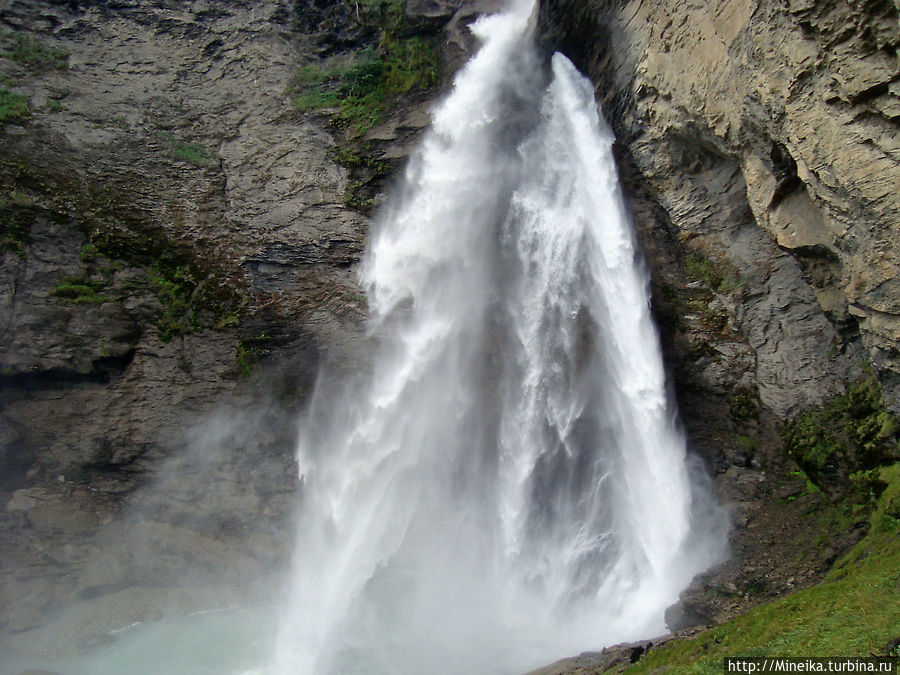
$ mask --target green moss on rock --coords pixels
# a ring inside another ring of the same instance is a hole
[[[51,295],[66,304],[97,304],[110,301],[110,298],[100,292],[103,286],[101,282],[84,277],[67,276],[51,291]]]
[[[31,113],[27,97],[11,91],[6,88],[0,88],[0,128],[8,123],[16,124],[20,124],[26,121],[31,117]]]
[[[25,257],[26,247],[30,242],[30,229],[33,218],[31,210],[20,207],[8,200],[0,200],[0,253],[11,252],[22,258]]]
[[[402,97],[416,91],[426,91],[438,83],[439,63],[431,41],[418,36],[408,36],[403,2],[392,1],[359,3],[361,10],[360,21],[367,21],[378,27],[377,44],[371,44],[351,55],[339,55],[317,62],[308,63],[298,70],[287,90],[298,110],[328,112],[337,126],[359,135],[364,133],[382,120],[387,111]]]
[[[782,428],[781,435],[788,453],[819,488],[829,484],[833,490],[835,482],[853,472],[872,468],[897,459],[897,419],[884,408],[880,384],[873,376],[846,387],[845,393],[837,396],[821,409],[806,410]]]
[[[0,56],[4,57],[36,70],[47,70],[51,69],[62,70],[68,68],[68,51],[48,46],[32,35],[21,33],[5,33],[0,36]]]

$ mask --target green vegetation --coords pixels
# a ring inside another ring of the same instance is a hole
[[[48,70],[52,69],[61,70],[67,69],[69,54],[63,50],[47,46],[31,35],[7,33],[0,36],[0,42],[2,49],[0,56],[10,59],[36,70]]]
[[[759,404],[757,392],[744,387],[740,387],[734,392],[729,401],[729,416],[736,422],[740,423],[749,421],[757,417],[759,413]]]
[[[374,150],[371,146],[367,146],[360,153],[346,146],[340,146],[333,149],[332,156],[335,162],[340,165],[350,169],[367,169],[374,173],[381,175],[385,175],[389,170],[389,166],[387,161],[375,157],[370,153]]]
[[[217,165],[217,159],[203,145],[195,143],[187,143],[176,139],[173,134],[167,132],[163,135],[169,146],[172,153],[176,158],[187,162],[195,166],[202,168],[212,167]],[[122,118],[121,119],[127,129],[127,122]]]
[[[88,262],[88,263],[96,261],[99,254],[97,246],[92,243],[86,243],[80,248],[79,257],[83,262]]]
[[[390,165],[388,161],[375,157],[376,150],[369,143],[358,150],[353,149],[347,146],[338,146],[333,152],[333,158],[338,164],[351,170],[351,174],[355,179],[348,181],[345,188],[343,202],[349,208],[365,212],[371,209],[376,204],[371,188],[379,180],[390,173]]]
[[[202,287],[191,272],[183,266],[158,259],[148,272],[148,278],[163,308],[163,314],[156,320],[160,338],[166,343],[174,337],[189,334],[199,327],[198,304],[194,302],[194,294]]]
[[[351,57],[338,56],[316,63],[307,64],[299,69],[287,92],[292,98],[297,109],[305,112],[330,110],[335,122],[339,127],[362,134],[380,121],[387,110],[401,97],[411,92],[427,90],[437,83],[439,70],[437,58],[430,43],[419,37],[402,37],[406,24],[403,0],[363,0],[358,5],[364,10],[360,20],[373,23],[381,29],[377,44],[367,47]]]
[[[827,477],[839,469],[848,474],[880,465],[897,458],[897,425],[896,417],[884,409],[880,385],[873,375],[857,383],[847,386],[845,393],[837,396],[823,408],[804,412],[782,428],[781,432],[787,451],[815,484],[822,488]]]
[[[30,211],[17,205],[11,197],[9,200],[0,200],[0,253],[11,252],[22,258],[25,258],[25,248],[30,242],[29,232],[33,218]]]
[[[227,264],[221,264],[208,252],[201,256],[193,242],[174,241],[165,228],[141,215],[133,206],[118,201],[122,196],[86,188],[73,175],[58,173],[49,176],[30,166],[27,158],[8,155],[0,158],[0,241],[3,248],[24,257],[34,216],[38,211],[49,218],[67,222],[74,220],[86,239],[77,256],[87,268],[83,274],[90,282],[61,284],[55,297],[60,301],[97,302],[104,296],[111,301],[118,301],[124,293],[153,293],[158,297],[161,307],[155,320],[162,340],[208,328],[218,329],[239,324],[247,301],[242,291],[242,277],[226,275]],[[126,266],[136,269],[120,278],[113,274]],[[79,289],[65,289],[65,285],[86,287]],[[27,194],[21,191],[27,185]]]
[[[205,270],[167,250],[148,268],[148,280],[163,308],[163,312],[157,320],[159,335],[164,342],[170,341],[173,337],[187,335],[205,328],[222,328],[239,323],[243,302],[237,293],[210,274],[210,270]]]
[[[257,362],[270,353],[270,349],[266,345],[271,339],[267,334],[261,334],[251,338],[239,338],[236,350],[236,360],[241,373],[245,376],[249,376],[253,367]]]
[[[724,656],[886,655],[885,646],[900,635],[900,502],[900,463],[879,470],[878,477],[884,489],[869,517],[870,526],[867,536],[837,563],[821,584],[752,610],[724,624],[688,640],[679,640],[652,650],[626,673],[649,673],[665,667],[674,672],[687,674],[720,673]]]
[[[368,182],[360,181],[349,181],[344,190],[343,202],[346,207],[359,211],[366,212],[373,208],[375,204],[375,198],[364,196],[363,191]]]
[[[712,289],[715,293],[726,294],[732,293],[743,286],[743,282],[735,270],[728,264],[716,262],[695,252],[688,255],[684,261],[685,273],[694,280],[703,282]]]
[[[67,304],[91,304],[107,302],[111,299],[99,292],[102,288],[102,283],[85,277],[78,277],[66,276],[50,293],[55,297]]]
[[[66,106],[62,104],[62,103],[55,99],[48,99],[45,104],[43,110],[47,113],[54,113],[66,110]]]
[[[7,123],[19,124],[29,119],[31,115],[27,97],[16,93],[4,88],[0,88],[0,128]]]
[[[198,167],[206,167],[213,166],[217,163],[212,156],[202,145],[187,143],[176,143],[173,147],[173,153],[176,158],[186,161]]]

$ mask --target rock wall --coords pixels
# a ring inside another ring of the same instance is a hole
[[[37,627],[70,603],[105,603],[110,619],[97,633],[158,613],[163,596],[185,605],[221,604],[223,593],[187,596],[165,590],[186,580],[195,590],[224,584],[232,590],[261,582],[286,563],[295,479],[293,447],[297,415],[321,365],[350,372],[365,359],[363,318],[367,309],[354,275],[369,217],[347,203],[354,170],[338,160],[339,145],[365,146],[379,162],[400,164],[427,120],[425,93],[397,104],[365,138],[349,138],[322,113],[299,113],[287,93],[300,65],[319,56],[356,51],[373,40],[374,29],[350,2],[328,4],[282,0],[221,2],[8,0],[0,3],[0,103],[27,101],[27,113],[0,113],[0,569],[0,635]],[[476,6],[458,11],[460,3],[422,3],[410,23],[442,47],[446,63],[459,62],[467,46],[463,26],[476,15]],[[32,630],[19,643],[40,642]],[[384,184],[367,178],[374,195]]]
[[[895,2],[720,0],[706,3],[670,3],[545,0],[541,11],[552,43],[566,51],[594,78],[603,108],[617,132],[624,159],[686,252],[694,252],[737,273],[741,292],[727,293],[737,303],[731,315],[756,357],[755,372],[761,402],[781,419],[828,397],[848,374],[846,355],[860,342],[885,387],[888,403],[897,410],[900,334],[897,225],[900,212],[897,123],[900,112],[900,71],[896,51],[900,38]]]
[[[283,92],[297,62],[298,47],[289,3],[47,2],[3,2],[3,52],[0,71],[11,90],[29,99],[30,117],[6,122],[0,136],[4,239],[0,289],[0,390],[2,541],[0,631],[19,631],[42,623],[48,611],[74,600],[121,592],[126,587],[148,588],[149,598],[174,582],[178,565],[232,584],[263,576],[284,559],[289,537],[285,530],[294,488],[292,450],[293,419],[304,390],[309,390],[320,353],[347,359],[347,335],[357,334],[361,308],[345,299],[357,290],[349,269],[360,251],[366,218],[342,206],[347,173],[328,156],[334,142],[326,130],[294,114]],[[256,374],[265,386],[245,374],[255,359],[272,351],[280,362]],[[190,434],[200,425],[208,438]]]

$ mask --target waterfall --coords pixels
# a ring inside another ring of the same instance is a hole
[[[720,537],[697,517],[705,495],[690,483],[685,446],[668,405],[661,355],[650,313],[647,277],[639,262],[612,155],[613,133],[599,117],[591,84],[559,53],[547,67],[532,45],[532,0],[516,0],[505,12],[479,19],[472,28],[482,47],[458,75],[392,198],[378,216],[361,272],[379,345],[369,373],[341,391],[317,391],[304,421],[298,451],[302,495],[292,584],[287,594],[273,670],[281,675],[518,673],[578,651],[664,632],[663,613],[690,579],[721,554]]]

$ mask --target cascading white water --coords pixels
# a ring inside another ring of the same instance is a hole
[[[698,490],[691,490],[683,441],[667,405],[661,357],[649,310],[646,276],[639,264],[612,157],[612,134],[599,118],[590,83],[561,55],[554,55],[549,75],[530,41],[532,0],[516,0],[506,12],[478,20],[473,28],[483,47],[460,73],[405,174],[405,183],[379,218],[363,267],[374,331],[381,342],[368,379],[342,395],[317,393],[304,425],[298,456],[303,485],[295,570],[282,621],[273,671],[280,675],[516,673],[582,650],[664,631],[662,613],[691,578],[721,554],[721,540],[696,522]]]

